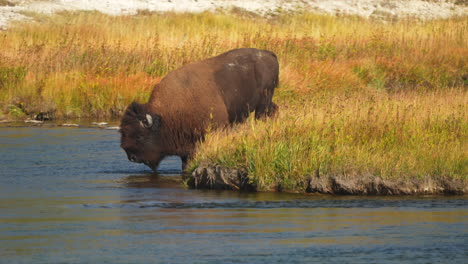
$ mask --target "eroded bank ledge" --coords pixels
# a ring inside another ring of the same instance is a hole
[[[391,180],[374,177],[369,175],[360,177],[334,176],[322,176],[316,175],[308,178],[304,183],[298,183],[298,188],[294,190],[295,192],[328,194],[343,195],[438,195],[442,194],[461,195],[468,193],[468,182],[466,179],[434,178],[398,180]],[[245,169],[232,169],[210,164],[200,166],[193,171],[186,181],[189,188],[202,189],[230,190],[251,191],[257,191],[258,189],[255,183],[250,179]],[[281,186],[277,186],[273,191],[284,191]]]

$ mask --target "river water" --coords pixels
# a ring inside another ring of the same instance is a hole
[[[206,191],[185,189],[180,183],[180,160],[175,157],[169,158],[161,165],[158,176],[142,165],[128,162],[124,153],[119,147],[119,136],[116,131],[91,128],[16,128],[0,127],[0,263],[468,263],[468,196],[440,197],[342,197],[272,193],[241,193],[229,191]]]

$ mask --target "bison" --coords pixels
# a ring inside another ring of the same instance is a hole
[[[222,127],[226,127],[231,124],[244,121],[255,110],[255,118],[274,115],[278,107],[272,101],[274,90],[278,84],[279,67],[276,55],[271,51],[248,48],[232,50],[212,58],[188,64],[172,71],[155,86],[148,102],[144,104],[133,102],[127,108],[121,120],[120,130],[121,136],[121,146],[125,151],[129,160],[138,163],[143,163],[155,170],[162,159],[168,155],[176,155],[181,157],[184,169],[187,161],[193,154],[197,142],[204,139],[207,130]]]

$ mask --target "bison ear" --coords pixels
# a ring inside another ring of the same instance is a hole
[[[153,131],[158,131],[160,127],[161,118],[159,115],[153,114],[154,115],[147,113],[144,117],[140,119],[140,121],[141,125],[145,128],[150,129]]]

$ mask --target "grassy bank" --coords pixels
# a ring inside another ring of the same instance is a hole
[[[257,122],[253,120],[236,128],[234,132],[219,132],[210,134],[205,143],[201,144],[193,167],[209,164],[217,164],[229,168],[245,168],[251,180],[261,190],[306,191],[311,178],[344,177],[350,179],[356,179],[364,176],[371,181],[374,176],[390,182],[420,180],[427,178],[438,180],[455,180],[466,181],[468,173],[467,168],[467,142],[468,124],[466,120],[466,92],[461,90],[453,90],[441,92],[430,92],[423,95],[408,94],[350,97],[336,97],[327,104],[313,103],[300,107],[283,108],[276,119]]]
[[[270,120],[246,123],[229,132],[212,132],[201,146],[191,168],[203,163],[215,163],[225,167],[244,167],[260,190],[280,189],[293,191],[301,189],[310,175],[342,175],[350,178],[365,175],[386,179],[441,178],[467,180],[467,104],[468,17],[431,21],[406,20],[389,22],[367,20],[357,17],[338,17],[306,13],[280,14],[265,18],[239,10],[224,13],[180,14],[158,14],[142,11],[138,15],[114,17],[93,12],[63,13],[52,16],[36,16],[37,22],[21,22],[0,34],[0,96],[3,114],[15,118],[45,111],[58,118],[87,117],[118,117],[131,100],[145,101],[154,85],[169,71],[186,63],[218,54],[232,48],[253,47],[272,50],[278,55],[280,63],[280,84],[273,99],[281,107],[278,116]]]

